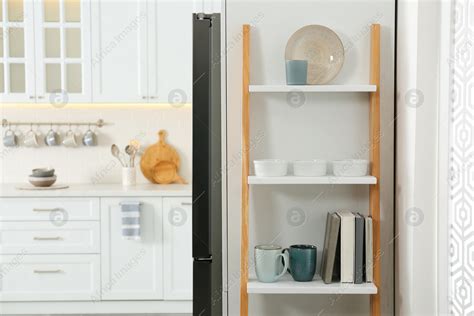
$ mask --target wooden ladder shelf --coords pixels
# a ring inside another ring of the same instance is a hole
[[[354,180],[350,184],[369,184],[369,212],[373,220],[374,281],[373,286],[365,284],[361,286],[347,287],[347,291],[341,293],[353,294],[373,293],[370,297],[370,310],[372,316],[381,316],[380,267],[381,253],[380,242],[380,141],[381,137],[380,128],[380,24],[372,24],[371,29],[370,85],[305,86],[306,92],[360,92],[369,93],[370,111],[370,152],[371,176],[361,177],[360,181]],[[268,184],[277,183],[278,181],[268,181],[249,176],[250,162],[249,158],[250,144],[249,116],[250,110],[250,93],[265,92],[284,92],[291,88],[283,86],[250,86],[250,25],[245,24],[243,28],[243,38],[242,127],[242,193],[241,236],[240,299],[240,316],[248,316],[248,293],[282,293],[287,290],[286,283],[273,288],[258,284],[249,291],[249,182],[255,184]],[[299,285],[296,292],[301,293],[327,294],[334,290],[336,294],[341,292],[337,285],[326,285],[316,281],[309,289]],[[304,183],[332,183],[323,179],[316,179]],[[288,180],[280,183],[293,183]]]

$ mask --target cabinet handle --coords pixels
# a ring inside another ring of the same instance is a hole
[[[143,100],[147,99],[147,96],[142,96],[142,99],[145,99]]]
[[[30,98],[31,100],[36,98],[34,97],[36,96],[29,96],[29,100]]]
[[[43,209],[39,208],[35,208],[34,207],[33,212],[51,212],[58,211],[59,209],[59,208]]]
[[[44,96],[39,96],[36,98],[40,99],[44,99]]]
[[[184,206],[192,206],[192,203],[190,202],[182,202],[181,205]]]
[[[62,240],[62,238],[58,236],[56,237],[34,237],[33,240],[42,241],[57,241]]]
[[[155,99],[157,97],[153,96],[148,97],[151,99]]]
[[[37,274],[47,274],[60,273],[63,271],[59,269],[56,270],[34,270],[33,272]]]

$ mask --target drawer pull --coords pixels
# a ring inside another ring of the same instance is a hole
[[[34,270],[34,273],[39,274],[51,274],[60,273],[63,271],[59,269],[56,270]]]
[[[32,239],[39,241],[58,241],[62,240],[62,237],[56,236],[58,237],[35,237]]]
[[[34,207],[33,212],[53,212],[61,210],[58,208],[43,209],[39,208],[35,208]]]
[[[182,202],[181,205],[184,206],[192,206],[192,203],[190,202]]]

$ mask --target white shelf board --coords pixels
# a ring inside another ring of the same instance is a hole
[[[377,288],[374,283],[366,283],[358,284],[337,282],[337,283],[326,284],[320,279],[316,279],[310,282],[295,282],[289,275],[285,275],[283,278],[276,282],[272,283],[264,283],[260,282],[254,278],[249,279],[247,286],[247,292],[250,294],[377,294]]]
[[[248,184],[377,184],[377,178],[373,176],[351,177],[342,177],[331,175],[326,176],[318,177],[304,177],[294,176],[272,177],[268,177],[248,176]]]
[[[249,92],[309,92],[375,92],[377,89],[376,85],[364,84],[350,84],[346,85],[249,85]]]

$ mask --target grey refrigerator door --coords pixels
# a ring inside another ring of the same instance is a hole
[[[215,316],[222,315],[222,230],[221,135],[221,107],[220,18],[220,14],[193,14],[193,21],[193,181],[192,185],[193,197],[193,256],[194,260],[193,269],[193,314],[201,316],[211,315]]]

